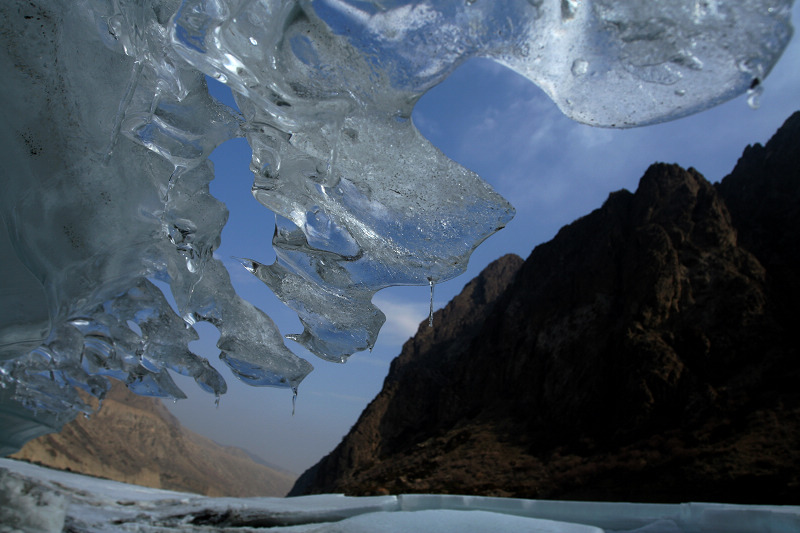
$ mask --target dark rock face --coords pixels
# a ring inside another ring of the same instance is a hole
[[[393,361],[382,391],[367,407],[348,435],[336,449],[299,478],[290,495],[329,492],[326,487],[341,487],[340,475],[351,476],[354,471],[380,467],[380,458],[402,453],[407,446],[413,447],[443,426],[450,424],[453,414],[459,411],[462,393],[449,393],[452,369],[463,363],[471,342],[481,330],[482,322],[493,307],[498,297],[509,284],[524,261],[516,255],[507,255],[491,263],[479,276],[468,283],[460,294],[435,314],[435,327],[429,327],[427,321],[421,324],[416,335],[404,344],[401,354]],[[305,486],[310,480],[314,486]]]
[[[563,228],[553,240],[537,247],[523,264],[508,255],[492,264],[437,316],[432,331],[425,323],[393,363],[383,388],[339,446],[299,479],[291,494],[330,492],[365,494],[404,492],[441,492],[521,497],[675,502],[688,500],[751,503],[798,503],[800,490],[800,356],[794,331],[800,294],[800,113],[794,114],[766,146],[748,147],[732,174],[715,187],[694,170],[660,163],[649,167],[635,193],[616,191],[599,209]]]

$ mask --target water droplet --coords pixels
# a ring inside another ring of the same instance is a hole
[[[747,92],[747,103],[750,108],[754,109],[758,109],[760,106],[760,98],[763,93],[763,86],[759,83],[753,85]]]
[[[296,401],[298,393],[298,391],[297,387],[292,387],[293,394],[292,399],[292,416],[296,415],[295,414]]]
[[[577,76],[581,76],[585,75],[588,71],[588,67],[589,65],[587,61],[583,59],[576,59],[573,63],[571,69],[572,74],[577,77]]]
[[[562,21],[572,20],[575,16],[578,8],[579,0],[561,0],[561,11]]]
[[[751,82],[747,94],[747,104],[753,109],[757,109],[760,105],[760,97],[763,92],[761,80],[763,79],[764,67],[758,59],[752,58],[747,58],[738,62],[738,69],[751,77]]]
[[[250,43],[254,46],[256,46],[258,45],[258,41],[253,37],[251,36],[249,39]]]
[[[677,96],[681,96],[679,97],[685,96],[686,92],[686,90],[684,89],[677,89],[679,90],[675,90],[674,93]]]
[[[218,409],[220,405],[220,402],[221,398],[219,394],[216,394],[215,397],[215,407]]]
[[[429,315],[429,319],[428,323],[429,327],[433,327],[434,305],[434,286],[435,284],[432,278],[428,278],[430,287],[430,296]]]

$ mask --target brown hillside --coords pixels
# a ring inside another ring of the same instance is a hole
[[[213,496],[284,496],[291,487],[294,477],[287,473],[271,469],[255,462],[242,449],[221,446],[208,439],[183,428],[159,400],[136,395],[116,381],[100,410],[88,419],[80,417],[65,425],[61,432],[42,436],[29,442],[12,457],[52,467],[150,487],[191,492]]]

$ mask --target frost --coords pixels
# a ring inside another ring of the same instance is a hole
[[[188,350],[199,320],[218,328],[220,357],[243,382],[295,389],[313,367],[288,349],[271,319],[235,294],[227,271],[213,255],[228,213],[208,192],[214,175],[208,156],[221,142],[244,136],[252,148],[253,196],[276,214],[274,265],[243,258],[240,262],[298,314],[305,330],[287,336],[323,359],[342,362],[354,352],[371,348],[386,317],[371,302],[377,290],[393,285],[438,283],[463,273],[472,249],[510,220],[514,209],[475,174],[451,161],[419,134],[410,118],[416,100],[470,57],[489,57],[513,69],[543,88],[568,116],[591,125],[622,127],[649,124],[693,113],[760,86],[791,37],[790,1],[689,2],[526,0],[481,1],[239,0],[33,0],[6,0],[0,4],[3,50],[0,54],[3,182],[0,212],[0,376],[4,446],[11,448],[88,408],[75,388],[102,399],[109,386],[106,377],[118,378],[139,394],[181,398],[169,370],[193,377],[201,388],[219,397],[226,383],[211,363]],[[208,95],[206,75],[233,88],[239,110],[231,110]],[[155,282],[168,283],[176,312]]]

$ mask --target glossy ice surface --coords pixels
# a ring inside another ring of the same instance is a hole
[[[243,259],[241,263],[299,315],[305,331],[287,336],[323,359],[342,362],[352,353],[371,348],[386,317],[371,301],[376,291],[391,285],[438,283],[463,273],[473,248],[512,219],[513,207],[475,174],[451,161],[419,134],[410,118],[415,102],[470,57],[487,57],[511,68],[541,87],[570,118],[590,124],[611,127],[641,126],[694,113],[750,90],[753,96],[791,38],[790,0],[751,1],[409,0],[148,0],[6,0],[0,5],[3,192],[0,201],[0,415],[4,451],[88,409],[75,387],[102,399],[113,376],[139,394],[182,398],[168,371],[192,376],[200,387],[217,396],[226,392],[226,382],[209,362],[188,350],[199,320],[218,328],[220,357],[245,383],[296,388],[313,366],[290,351],[270,318],[236,294],[226,269],[214,256],[227,215],[226,207],[208,192],[214,173],[208,156],[219,144],[243,136],[252,148],[253,196],[276,214],[274,265]],[[208,94],[206,75],[232,88],[239,110],[220,104]],[[155,282],[168,283],[177,313]]]

